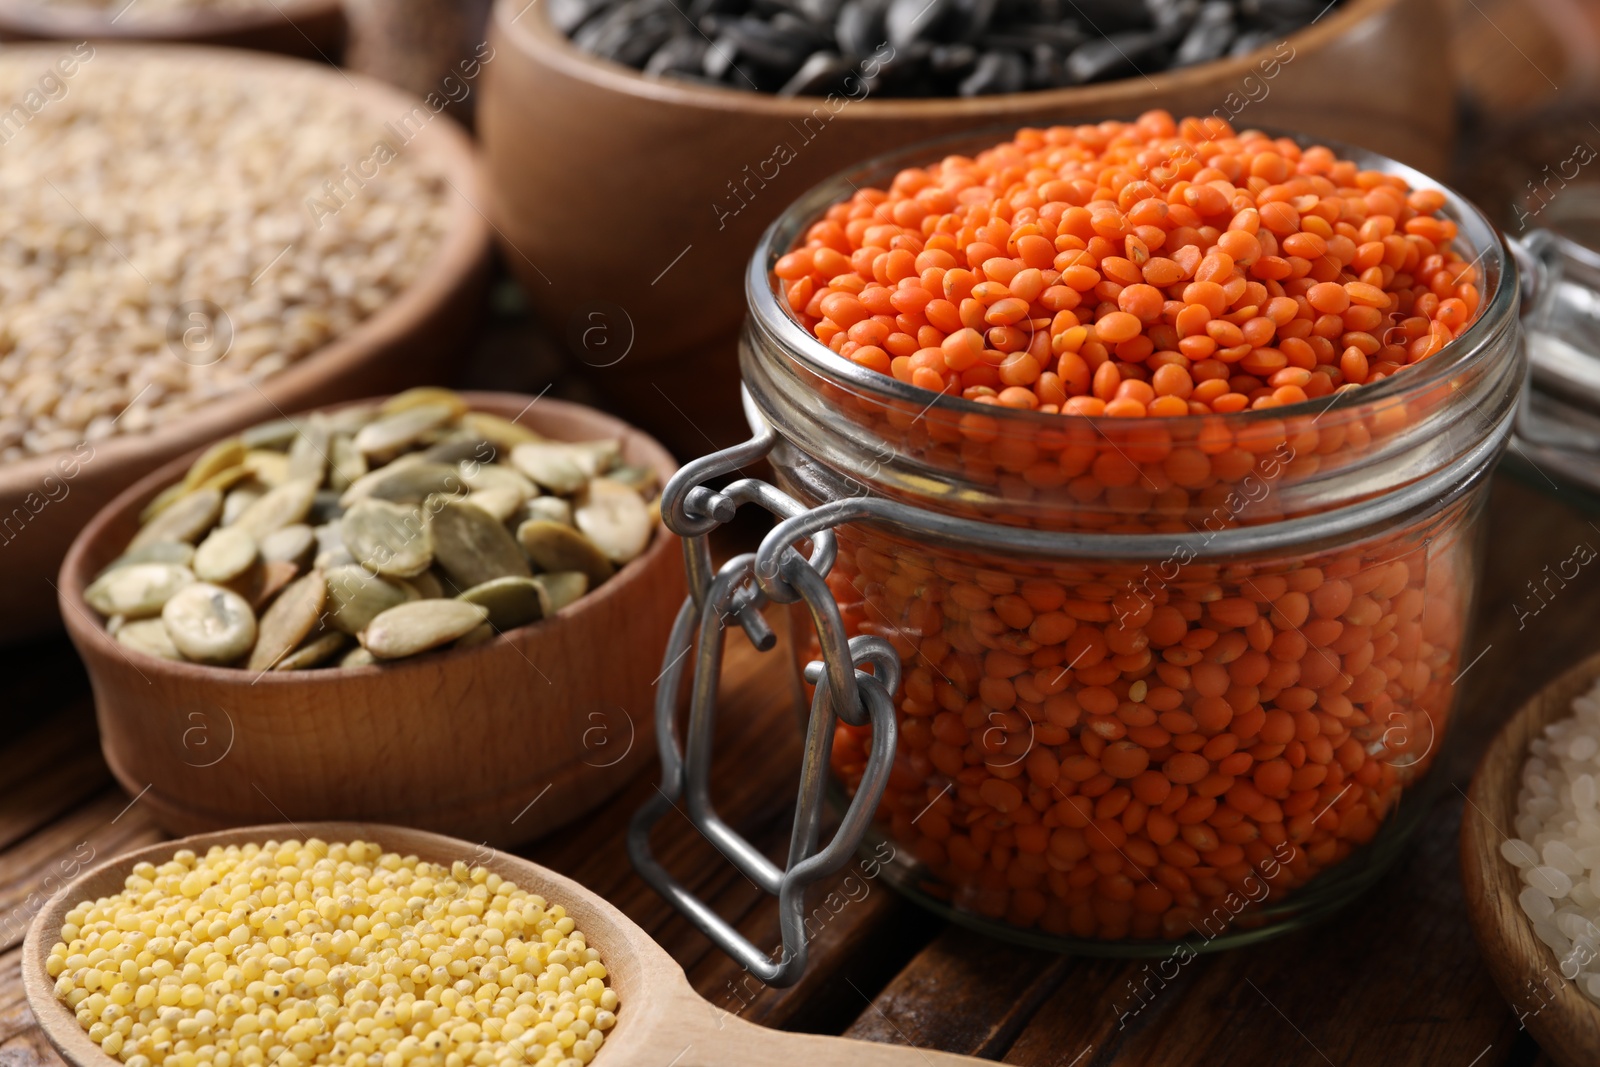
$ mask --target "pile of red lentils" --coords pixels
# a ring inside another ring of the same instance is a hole
[[[1373,839],[1407,787],[1429,766],[1448,722],[1472,567],[1465,503],[1410,526],[1314,555],[1161,565],[981,558],[855,527],[839,530],[839,558],[829,582],[851,633],[887,637],[903,659],[899,747],[879,824],[934,877],[924,888],[992,919],[1082,939],[1209,937],[1272,906]],[[1286,140],[1152,111],[1133,123],[1025,131],[987,152],[900,172],[886,191],[866,189],[831,209],[775,267],[793,312],[840,356],[908,383],[991,406],[1120,420],[1061,420],[1061,431],[1005,432],[1005,413],[909,417],[885,403],[867,416],[975,481],[1001,482],[1016,500],[1063,487],[1068,526],[1191,531],[1198,513],[1219,504],[1267,455],[1309,472],[1408,424],[1405,403],[1322,421],[1289,413],[1235,426],[1224,416],[1299,403],[1378,381],[1440,351],[1479,310],[1476,270],[1450,248],[1456,225],[1437,216],[1443,196]],[[839,726],[832,755],[836,773],[853,789],[862,772],[870,729]],[[1145,416],[1194,416],[1163,424],[1120,421]]]
[[[1480,304],[1477,269],[1450,248],[1457,225],[1436,215],[1445,200],[1438,190],[1409,190],[1403,179],[1338,159],[1331,150],[1234,130],[1218,118],[1182,120],[1153,110],[1134,122],[1026,130],[973,158],[955,157],[898,173],[887,191],[867,188],[832,208],[775,267],[791,308],[817,337],[846,359],[919,387],[986,404],[1068,414],[1131,417],[1225,413],[1284,406],[1377,381],[1437,352],[1472,320]]]

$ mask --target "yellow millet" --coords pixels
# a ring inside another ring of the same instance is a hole
[[[46,965],[58,995],[101,1049],[132,1067],[309,1067],[312,1063],[353,1067],[507,1067],[525,1064],[576,1066],[591,1061],[616,1019],[618,996],[606,983],[607,970],[566,911],[480,867],[457,861],[449,868],[386,852],[370,842],[330,844],[312,839],[177,852],[167,864],[137,864],[118,895],[80,904],[69,912]]]

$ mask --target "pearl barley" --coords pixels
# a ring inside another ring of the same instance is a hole
[[[618,996],[606,983],[607,969],[564,910],[484,869],[457,861],[449,868],[386,852],[370,842],[328,843],[313,839],[211,848],[203,857],[184,849],[163,865],[137,864],[119,895],[81,903],[69,912],[46,966],[60,996],[101,1049],[132,1067],[300,1067],[340,1064],[350,1067],[509,1067],[524,1064],[570,1067],[590,1062],[616,1020]]]

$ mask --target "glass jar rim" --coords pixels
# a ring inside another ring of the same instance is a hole
[[[1020,129],[1050,128],[1004,124],[928,140],[876,156],[835,173],[797,198],[766,228],[749,261],[746,276],[746,298],[754,325],[774,338],[780,348],[819,377],[878,402],[918,406],[924,415],[935,410],[956,418],[970,414],[983,415],[1005,424],[1034,430],[1060,424],[1061,419],[1083,419],[1092,424],[1105,417],[1003,407],[927,390],[851,362],[833,351],[808,330],[786,309],[772,280],[775,263],[831,205],[845,201],[875,174],[889,175],[910,166],[924,166],[956,154],[959,145],[979,152],[1013,138]],[[1453,188],[1412,167],[1376,152],[1334,140],[1262,125],[1242,128],[1235,133],[1257,131],[1307,147],[1321,145],[1364,168],[1402,177],[1412,189],[1435,189],[1445,197],[1444,211],[1458,226],[1484,267],[1483,279],[1493,284],[1468,328],[1435,354],[1377,383],[1293,404],[1210,416],[1240,427],[1260,422],[1323,413],[1353,404],[1380,404],[1432,386],[1494,354],[1493,340],[1504,317],[1514,312],[1519,296],[1518,264],[1498,231],[1472,202]],[[1190,423],[1195,415],[1172,415],[1125,421],[1164,428]],[[1062,123],[1073,127],[1095,123]]]

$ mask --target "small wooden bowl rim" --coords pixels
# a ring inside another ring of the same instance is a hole
[[[1545,972],[1555,976],[1554,999],[1520,1019],[1547,1054],[1565,1067],[1591,1067],[1600,1048],[1600,1008],[1559,972],[1553,952],[1533,935],[1531,926],[1516,899],[1522,888],[1515,868],[1500,854],[1499,845],[1514,828],[1517,795],[1530,740],[1542,736],[1545,725],[1571,715],[1570,699],[1587,691],[1600,674],[1600,653],[1594,654],[1562,674],[1517,710],[1492,741],[1473,776],[1462,818],[1460,856],[1469,920],[1498,989],[1516,1012],[1526,1007],[1527,982]]]
[[[1081,108],[1086,100],[1096,100],[1108,117],[1129,117],[1151,97],[1201,91],[1250,74],[1267,49],[1276,45],[1267,44],[1247,54],[1153,74],[1071,87],[970,98],[864,98],[837,112],[833,117],[886,120],[944,119],[953,116],[990,117],[998,122],[1017,114],[1035,115],[1054,106]],[[704,110],[794,118],[811,114],[827,98],[811,96],[785,98],[769,93],[748,92],[647,77],[629,67],[596,58],[578,49],[550,23],[544,5],[520,0],[498,0],[493,17],[498,28],[532,60],[578,80],[609,91],[654,102]],[[1352,29],[1357,23],[1393,7],[1400,0],[1346,0],[1333,13],[1282,38],[1298,48],[1317,49]]]
[[[133,40],[200,40],[265,31],[285,24],[293,26],[335,17],[343,11],[339,0],[264,0],[258,8],[243,10],[198,9],[191,12],[174,12],[128,21],[118,17],[116,12],[89,6],[49,5],[33,0],[0,0],[0,31],[50,39]]]
[[[89,562],[115,522],[152,500],[159,491],[179,479],[206,446],[202,446],[156,470],[127,489],[98,512],[71,543],[58,578],[61,613],[73,642],[92,645],[103,655],[127,657],[140,671],[210,686],[313,686],[333,678],[380,678],[419,663],[439,668],[478,656],[501,654],[511,641],[534,640],[541,629],[569,622],[619,596],[626,596],[639,577],[665,553],[675,551],[678,541],[659,522],[645,551],[622,567],[607,581],[552,616],[498,633],[492,640],[468,647],[436,650],[382,664],[352,667],[326,667],[309,670],[255,672],[239,667],[223,667],[157,658],[123,646],[112,637],[83,597],[92,575]],[[561,412],[586,418],[620,437],[632,437],[651,456],[651,463],[663,485],[676,469],[668,451],[647,434],[615,417],[579,404],[546,398],[537,402]],[[532,398],[506,393],[461,392],[473,410],[487,410],[502,403],[521,405]],[[328,412],[384,399],[370,398],[313,409]]]
[[[663,1007],[678,989],[648,988],[674,972],[682,984],[682,971],[650,937],[615,906],[573,880],[518,856],[494,849],[486,859],[480,846],[441,834],[379,823],[347,822],[310,822],[242,827],[164,841],[102,861],[58,890],[34,917],[25,936],[21,968],[27,1002],[49,1043],[74,1067],[121,1067],[120,1062],[93,1042],[64,1003],[57,998],[44,964],[58,939],[64,915],[83,899],[96,899],[120,892],[131,867],[144,860],[163,862],[185,847],[201,855],[212,846],[315,837],[332,844],[359,839],[377,844],[386,850],[449,866],[456,859],[483,866],[520,887],[566,909],[599,952],[622,1004],[616,1034],[642,1030],[650,1023],[651,1007]]]
[[[438,171],[454,186],[457,201],[435,251],[417,276],[388,303],[340,336],[251,387],[246,384],[182,415],[168,415],[149,432],[109,437],[93,443],[96,469],[136,460],[141,454],[169,451],[212,440],[253,417],[263,401],[277,407],[279,397],[300,393],[337,371],[361,362],[372,349],[394,343],[417,329],[489,254],[490,225],[476,204],[485,198],[485,183],[475,148],[465,131],[442,113],[420,131]],[[388,121],[426,103],[375,79],[298,59],[244,50],[195,45],[119,43],[98,45],[93,63],[115,62],[121,57],[157,57],[176,64],[293,72],[322,78],[330,92],[350,94],[378,121]],[[0,499],[35,490],[69,452],[64,450],[29,457],[0,467]],[[8,56],[56,56],[61,43],[37,42],[4,46]]]

